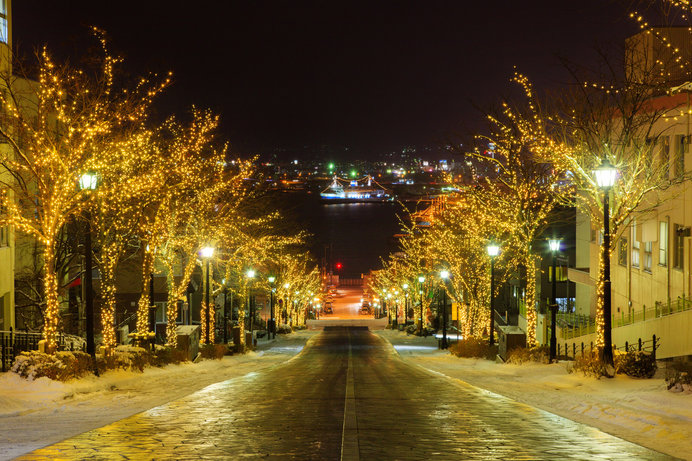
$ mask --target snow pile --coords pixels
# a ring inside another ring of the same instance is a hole
[[[571,362],[562,362],[549,365],[541,364],[525,364],[521,365],[501,364],[486,360],[459,358],[437,348],[437,343],[427,338],[421,338],[394,331],[385,330],[376,332],[391,342],[403,359],[454,380],[458,380],[597,428],[616,436],[670,455],[692,459],[692,392],[669,392],[664,379],[638,379],[618,374],[614,379],[586,377],[578,373],[571,374],[566,370]]]

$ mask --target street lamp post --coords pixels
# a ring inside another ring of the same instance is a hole
[[[274,304],[273,297],[275,277],[273,276],[269,276],[268,281],[270,284],[270,325],[268,335],[271,333],[274,339],[276,335],[275,318]]]
[[[557,294],[557,279],[556,275],[557,258],[557,254],[560,249],[560,240],[554,239],[549,240],[549,246],[552,253],[552,292],[550,309],[551,311],[551,325],[550,348],[550,362],[554,361],[556,358],[556,323],[557,301],[556,302]]]
[[[418,276],[418,281],[420,285],[420,307],[419,328],[419,334],[422,335],[423,329],[423,284],[425,281],[425,277],[423,276]]]
[[[87,353],[91,356],[95,375],[99,375],[96,363],[95,351],[94,328],[93,282],[93,267],[92,254],[91,231],[91,216],[87,210],[86,223],[86,230],[84,234],[84,262],[85,266],[84,281],[84,286],[86,325],[86,343]],[[84,173],[79,180],[80,189],[91,191],[95,190],[97,186],[98,178],[96,174],[92,173]]]
[[[403,316],[404,324],[406,325],[408,317],[408,301],[409,303],[408,296],[408,290],[409,286],[408,283],[403,283],[402,287],[404,291],[404,312]]]
[[[254,319],[253,304],[249,286],[248,287],[248,297],[247,301],[248,305],[248,309],[250,317],[250,330],[251,336],[252,346],[254,346],[254,339],[253,335],[254,323]],[[246,277],[250,282],[255,276],[255,271],[252,269],[248,269],[246,272]]]
[[[284,298],[283,306],[280,301],[280,305],[281,311],[279,316],[285,320],[286,320],[286,316],[283,313],[284,309],[286,311],[288,310],[290,299],[289,301],[290,290],[289,292],[290,284],[286,282],[283,286],[286,291],[286,295],[285,293]]]
[[[612,346],[611,327],[611,291],[610,268],[610,233],[609,196],[610,190],[614,184],[618,171],[605,157],[600,166],[594,170],[594,176],[599,187],[603,190],[604,196],[603,200],[604,216],[604,229],[602,253],[603,263],[603,326],[604,330],[603,337],[603,347],[601,353],[601,359],[604,364],[612,367],[614,366]]]
[[[391,313],[391,307],[389,306],[387,306],[386,301],[382,303],[387,312],[388,319],[388,323],[391,325],[392,324]],[[392,295],[388,294],[386,296],[386,300],[389,300],[391,296]]]
[[[210,304],[210,260],[214,252],[214,248],[210,246],[206,246],[201,249],[200,255],[205,259],[206,263],[205,297],[205,344],[211,344],[210,325],[211,325],[210,318],[211,313]]]
[[[227,344],[227,291],[226,280],[224,279],[222,280],[223,288],[223,340],[224,344]]]
[[[442,328],[443,334],[441,346],[442,350],[447,348],[447,324],[446,301],[447,303],[446,294],[446,282],[449,277],[449,273],[447,270],[443,270],[440,272],[440,276],[443,281],[443,285],[444,285],[442,290],[443,294],[443,301],[442,324]]]
[[[497,244],[492,243],[487,246],[487,252],[490,257],[491,261],[491,269],[490,274],[491,278],[490,299],[490,321],[489,344],[491,347],[494,346],[494,289],[495,289],[494,284],[494,263],[495,257],[499,254],[500,248]]]

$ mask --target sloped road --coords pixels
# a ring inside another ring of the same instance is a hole
[[[173,402],[25,455],[20,459],[230,459],[365,460],[493,460],[497,459],[662,460],[671,458],[614,437],[597,430],[479,389],[449,380],[403,362],[385,341],[365,329],[336,328],[326,330],[312,340],[300,356],[282,365],[217,384]]]

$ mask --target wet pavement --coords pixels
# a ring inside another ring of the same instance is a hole
[[[301,355],[281,365],[210,386],[186,397],[25,455],[21,459],[225,459],[366,460],[476,460],[515,459],[644,460],[673,459],[583,425],[465,384],[442,377],[402,361],[387,342],[363,328],[335,328],[326,330],[312,339]]]

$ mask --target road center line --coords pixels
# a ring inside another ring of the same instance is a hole
[[[351,337],[349,329],[348,335],[349,343],[348,363],[346,385],[344,412],[344,417],[342,433],[341,460],[344,461],[359,460],[359,452],[358,435],[355,402],[355,396],[352,357]]]

